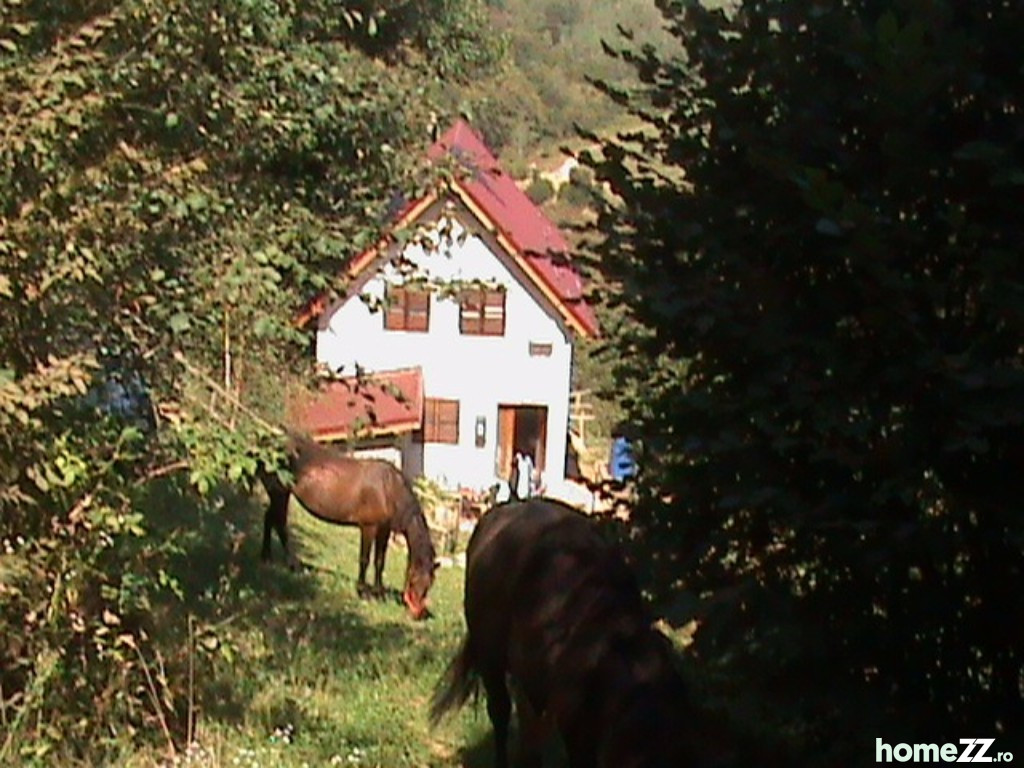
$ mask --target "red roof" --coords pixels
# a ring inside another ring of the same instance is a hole
[[[435,161],[447,155],[455,159],[466,175],[459,178],[457,183],[476,205],[507,238],[527,263],[589,335],[597,335],[598,325],[592,308],[584,299],[583,280],[570,262],[568,244],[561,232],[516,184],[514,179],[507,174],[480,138],[466,122],[460,119],[453,124],[428,151],[428,156]]]
[[[332,382],[317,396],[310,400],[292,403],[290,408],[293,423],[319,441],[414,431],[422,425],[423,399],[422,375],[420,368],[410,368],[339,379]]]

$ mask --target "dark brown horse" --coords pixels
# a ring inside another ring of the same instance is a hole
[[[289,434],[290,469],[295,479],[291,485],[283,484],[277,474],[263,471],[261,478],[270,500],[264,519],[263,560],[270,560],[272,532],[276,530],[289,565],[295,567],[296,561],[290,550],[287,529],[289,497],[293,495],[307,511],[319,519],[332,523],[360,526],[361,540],[357,588],[360,596],[385,594],[382,578],[389,539],[392,531],[403,534],[408,544],[408,559],[403,597],[411,615],[419,620],[428,614],[426,597],[434,578],[435,552],[421,507],[406,479],[392,464],[381,460],[363,460],[352,458],[303,436]],[[372,591],[365,581],[372,546],[374,553],[375,579]]]
[[[507,739],[513,692],[521,733],[521,764],[539,766],[542,737],[552,725],[562,737],[572,768],[679,768],[719,766],[728,753],[720,724],[702,715],[691,705],[667,639],[653,628],[633,577],[618,549],[607,542],[589,519],[560,503],[540,499],[498,506],[483,516],[469,542],[464,603],[468,634],[433,695],[431,718],[435,723],[447,711],[462,706],[481,680],[486,693],[488,713],[494,728],[497,768],[508,768]]]

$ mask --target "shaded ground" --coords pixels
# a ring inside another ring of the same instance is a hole
[[[197,646],[203,656],[195,686],[196,748],[169,761],[165,753],[147,752],[126,756],[122,766],[184,765],[201,766],[282,766],[413,766],[487,768],[492,765],[488,723],[482,708],[469,707],[431,731],[425,719],[431,691],[462,637],[461,595],[463,572],[460,568],[441,568],[432,595],[433,619],[412,623],[397,599],[369,602],[356,598],[358,531],[322,523],[296,509],[291,522],[303,569],[294,573],[285,568],[275,539],[275,563],[260,562],[261,509],[249,498],[227,497],[215,503],[213,513],[195,519],[176,509],[169,518],[177,529],[187,525],[190,539],[175,561],[187,609],[195,618]],[[391,545],[384,581],[391,588],[401,587],[406,560],[404,547]]]

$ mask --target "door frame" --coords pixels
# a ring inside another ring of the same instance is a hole
[[[498,404],[496,451],[495,459],[497,475],[506,480],[510,479],[514,454],[518,450],[533,450],[534,466],[538,471],[543,472],[546,465],[549,408],[546,404]]]

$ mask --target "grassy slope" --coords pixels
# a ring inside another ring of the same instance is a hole
[[[411,623],[399,602],[364,602],[354,596],[359,537],[356,529],[327,525],[296,510],[291,527],[307,570],[293,575],[280,563],[280,550],[275,539],[276,562],[267,566],[259,561],[260,510],[252,503],[236,498],[225,502],[219,520],[209,520],[209,529],[223,526],[225,533],[207,531],[200,546],[190,549],[185,588],[189,610],[200,616],[209,615],[211,604],[219,608],[204,624],[215,627],[219,644],[197,686],[199,753],[178,757],[174,765],[217,766],[404,766],[462,766],[484,768],[491,765],[488,721],[482,708],[469,707],[431,731],[425,719],[431,690],[462,638],[462,569],[441,568],[432,595],[433,618],[429,622]],[[406,551],[392,542],[384,582],[393,589],[402,586]],[[165,764],[163,755],[148,753],[127,756],[124,766]],[[294,729],[290,739],[281,738],[285,729]]]

